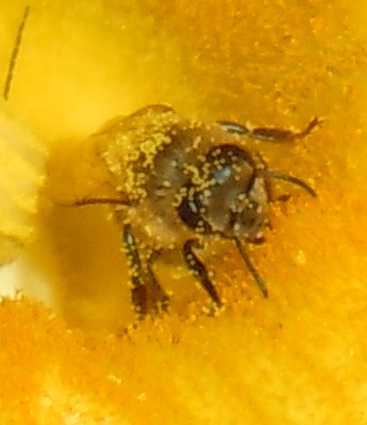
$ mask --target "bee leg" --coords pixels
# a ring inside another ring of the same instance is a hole
[[[123,238],[126,255],[128,260],[128,264],[131,277],[131,292],[134,309],[139,318],[143,318],[147,313],[148,305],[148,298],[154,300],[155,308],[157,312],[167,311],[169,303],[169,298],[167,295],[157,282],[151,267],[160,251],[152,251],[146,255],[143,261],[139,254],[138,247],[130,225],[125,225],[124,229]]]
[[[322,120],[316,117],[312,119],[304,130],[299,132],[295,131],[287,130],[283,129],[262,127],[254,128],[247,127],[246,125],[238,124],[233,122],[225,121],[218,121],[218,124],[222,126],[223,129],[229,133],[234,134],[245,135],[254,139],[262,141],[269,141],[276,142],[291,141],[303,138],[307,136],[311,133],[313,129],[321,124]]]
[[[193,239],[187,241],[184,245],[183,249],[183,253],[184,259],[188,267],[192,272],[195,277],[197,277],[202,287],[207,291],[216,307],[220,308],[222,304],[218,294],[208,275],[208,273],[203,263],[199,259],[194,252],[193,249],[198,246],[197,240]]]
[[[147,294],[144,273],[139,255],[136,241],[131,229],[131,225],[124,225],[123,240],[126,256],[128,261],[128,265],[131,278],[131,293],[133,306],[135,311],[140,318],[147,314]]]

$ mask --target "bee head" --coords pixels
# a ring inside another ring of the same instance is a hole
[[[184,222],[198,233],[213,234],[219,234],[223,237],[233,239],[244,239],[249,242],[259,243],[262,238],[262,228],[266,222],[266,217],[268,198],[265,179],[262,175],[262,169],[257,169],[253,160],[247,152],[235,146],[229,145],[223,145],[211,149],[204,159],[197,167],[196,173],[181,190],[182,200],[178,208],[179,215]]]

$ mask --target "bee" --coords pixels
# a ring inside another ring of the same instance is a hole
[[[138,318],[147,314],[148,294],[154,294],[154,304],[159,311],[166,310],[169,304],[169,298],[158,282],[151,267],[159,256],[170,250],[180,250],[188,269],[195,277],[210,297],[214,312],[222,307],[221,297],[211,279],[211,275],[200,258],[199,250],[206,249],[210,238],[225,238],[233,241],[263,296],[268,297],[266,284],[252,262],[246,248],[246,244],[260,244],[264,242],[263,230],[269,225],[268,212],[272,201],[270,188],[272,180],[281,180],[298,186],[316,198],[316,192],[302,180],[271,169],[253,146],[253,142],[266,141],[279,142],[304,138],[321,122],[318,118],[312,119],[304,131],[296,132],[272,128],[254,128],[229,121],[199,122],[181,118],[170,105],[148,105],[126,117],[118,117],[109,122],[99,131],[91,136],[96,155],[102,158],[118,197],[107,199],[89,198],[76,201],[76,205],[99,203],[114,204],[114,213],[122,229],[122,239],[129,269],[132,303]]]

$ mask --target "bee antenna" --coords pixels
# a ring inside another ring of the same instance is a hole
[[[30,6],[27,6],[25,9],[22,20],[19,26],[15,45],[13,49],[6,77],[5,84],[3,92],[3,97],[6,101],[8,99],[12,81],[17,58],[18,58],[21,43],[25,25],[30,11]]]
[[[298,186],[307,191],[311,196],[316,197],[317,197],[317,195],[315,191],[308,185],[303,181],[297,178],[271,170],[265,170],[264,174],[267,178],[272,179],[277,179],[289,182]]]
[[[250,272],[257,284],[264,297],[264,298],[268,298],[268,291],[266,287],[266,285],[264,281],[252,263],[248,254],[245,249],[245,247],[241,243],[239,239],[235,238],[234,240],[238,249],[248,268]]]

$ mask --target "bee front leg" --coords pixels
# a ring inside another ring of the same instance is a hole
[[[146,315],[147,311],[147,292],[146,288],[145,275],[141,262],[135,238],[130,225],[125,225],[123,233],[123,241],[128,264],[129,272],[131,279],[131,293],[133,306],[135,311],[139,317]]]
[[[169,303],[169,298],[157,281],[151,268],[152,264],[160,253],[156,251],[145,252],[144,258],[139,255],[138,247],[130,225],[125,225],[123,235],[124,246],[128,262],[128,265],[131,278],[131,286],[132,302],[135,310],[140,319],[147,315],[148,305],[154,304],[154,307],[157,313],[161,313],[163,311],[167,311]]]
[[[221,308],[222,304],[216,289],[212,283],[208,275],[206,268],[196,255],[193,250],[195,247],[198,248],[198,241],[194,239],[187,241],[184,245],[183,249],[183,253],[184,259],[188,267],[192,272],[195,277],[197,277],[201,285],[207,292],[210,296],[216,308]]]

